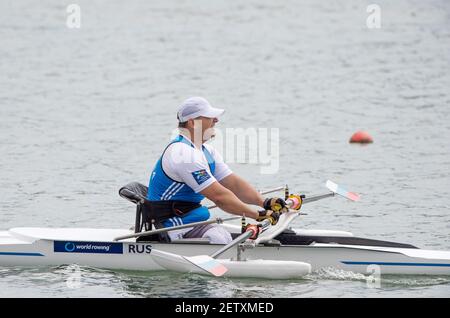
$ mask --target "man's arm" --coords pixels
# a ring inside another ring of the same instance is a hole
[[[245,204],[231,191],[225,187],[220,184],[219,182],[215,181],[211,185],[199,192],[215,203],[218,207],[227,212],[232,214],[241,215],[255,219],[259,218],[259,213],[255,210]]]
[[[264,199],[260,193],[250,184],[246,181],[237,175],[233,173],[219,181],[224,187],[228,189],[232,192],[242,201],[248,204],[258,205],[256,206],[264,207]]]

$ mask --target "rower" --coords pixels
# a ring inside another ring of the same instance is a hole
[[[150,209],[148,213],[156,227],[168,227],[208,220],[210,216],[209,209],[200,203],[205,197],[212,201],[220,208],[229,213],[237,215],[244,215],[259,221],[269,219],[273,225],[277,223],[280,213],[287,209],[285,201],[281,198],[270,198],[264,199],[260,193],[244,179],[233,173],[217,150],[205,143],[214,136],[214,127],[225,110],[212,107],[208,101],[201,97],[191,97],[182,103],[177,113],[179,134],[165,149],[154,167],[150,178],[147,197],[150,203]],[[209,224],[186,229],[170,231],[168,234],[171,240],[186,238],[198,238],[205,237],[209,239],[211,243],[226,244],[232,240],[230,233],[220,226]],[[259,206],[265,209],[260,211],[246,204]]]

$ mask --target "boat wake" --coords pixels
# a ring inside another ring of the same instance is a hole
[[[441,285],[445,285],[450,284],[450,277],[441,277],[419,276],[399,276],[387,275],[382,278],[382,283],[384,287],[423,287]]]
[[[339,269],[332,267],[325,267],[311,273],[311,274],[306,277],[313,280],[322,280],[326,279],[331,280],[354,281],[367,281],[369,275],[365,275],[360,273],[356,273]]]
[[[380,282],[383,288],[410,287],[423,287],[439,285],[445,285],[450,284],[450,276],[433,276],[431,277],[427,275],[398,275],[386,274],[380,276]],[[317,280],[328,280],[351,281],[358,281],[370,283],[374,283],[374,277],[368,274],[366,275],[343,270],[332,267],[327,267],[313,272],[305,277],[306,279]]]

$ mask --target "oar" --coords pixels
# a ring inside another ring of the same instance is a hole
[[[239,216],[233,216],[235,217],[221,218],[217,218],[209,220],[191,223],[181,225],[177,226],[161,228],[159,229],[142,232],[136,233],[131,234],[117,237],[112,240],[116,241],[131,238],[156,234],[165,232],[175,230],[193,227],[194,226],[210,224],[215,223],[220,224],[226,221],[238,219],[242,218]]]
[[[326,183],[327,188],[330,189],[331,192],[319,195],[316,195],[304,198],[302,199],[303,204],[306,203],[314,202],[328,197],[332,197],[336,194],[340,195],[350,200],[354,201],[358,201],[361,197],[357,194],[346,190],[341,186],[329,180]]]
[[[259,236],[255,241],[255,245],[269,241],[282,233],[289,225],[294,219],[300,215],[299,210],[291,210],[290,211],[282,214],[277,224],[265,232],[263,236]],[[340,186],[329,180],[326,182],[326,186],[333,192],[325,193],[327,194],[316,195],[309,197],[304,197],[302,200],[302,204],[310,203],[313,202],[330,197],[334,197],[336,193],[348,199],[355,201],[359,197],[357,194],[349,192],[345,190]],[[287,199],[285,203],[289,203],[289,199]]]

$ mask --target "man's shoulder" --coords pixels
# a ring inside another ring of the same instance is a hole
[[[190,153],[195,152],[195,148],[183,142],[174,142],[168,146],[165,152],[165,153],[184,152]]]
[[[182,142],[177,142],[168,146],[163,156],[163,163],[179,164],[184,163],[182,164],[197,162],[195,161],[201,160],[201,153],[195,148],[189,145]]]

